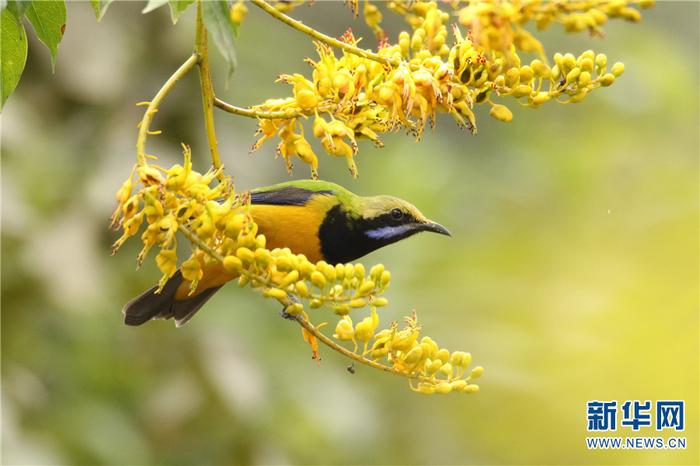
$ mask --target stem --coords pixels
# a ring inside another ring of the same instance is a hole
[[[355,353],[344,347],[339,345],[321,332],[306,318],[299,316],[295,319],[299,324],[323,343],[330,348],[351,359],[359,363],[385,372],[415,380],[430,380],[429,378],[415,374],[407,374],[385,365],[369,359]]]
[[[195,55],[197,56],[204,116],[205,128],[209,145],[213,168],[218,169],[222,167],[218,149],[218,144],[215,131],[213,108],[214,102],[214,92],[209,65],[208,44],[207,30],[203,22],[201,0],[197,0],[197,7],[195,45]],[[219,180],[223,180],[225,176],[222,171],[218,176]]]
[[[241,116],[259,119],[290,119],[299,117],[304,115],[303,112],[292,110],[287,111],[283,110],[279,111],[261,111],[248,108],[243,108],[232,105],[218,98],[214,98],[214,105],[224,111]]]
[[[158,110],[160,104],[164,98],[174,86],[178,80],[188,73],[198,62],[197,54],[193,54],[170,76],[150,102],[142,119],[139,125],[139,130],[136,143],[137,155],[137,162],[139,166],[143,166],[147,164],[146,158],[145,147],[147,137],[150,131],[150,125],[155,114]]]
[[[343,50],[366,59],[372,60],[388,66],[396,67],[400,65],[400,60],[394,60],[390,59],[341,41],[321,33],[297,20],[290,17],[279,11],[263,0],[251,0],[251,2],[278,20],[305,34],[317,40],[333,47],[339,48]]]

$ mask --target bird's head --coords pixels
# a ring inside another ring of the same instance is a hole
[[[385,195],[365,197],[352,195],[328,211],[326,218],[319,231],[324,256],[332,262],[349,262],[370,252],[408,237],[420,232],[427,231],[450,236],[449,231],[443,226],[426,218],[415,206],[399,198]]]

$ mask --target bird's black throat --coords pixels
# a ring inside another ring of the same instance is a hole
[[[390,214],[386,214],[370,219],[352,216],[338,204],[331,208],[327,213],[318,233],[321,246],[321,251],[326,261],[332,264],[351,262],[377,249],[417,233],[421,229],[415,228],[408,228],[399,234],[380,238],[370,238],[366,232],[389,226],[397,226],[401,224],[410,224],[412,219],[405,219],[401,223],[392,218]]]

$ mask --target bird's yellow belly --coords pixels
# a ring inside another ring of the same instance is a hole
[[[320,243],[318,236],[318,230],[323,220],[325,213],[322,209],[311,209],[305,206],[252,205],[249,210],[259,228],[258,232],[266,237],[267,249],[283,248],[287,247],[296,254],[304,254],[310,262],[317,262],[323,259]],[[190,281],[184,280],[176,292],[176,299],[180,300],[190,298],[207,289],[222,285],[229,281],[238,278],[238,274],[227,273],[220,264],[215,264],[206,269],[194,293],[190,294]]]

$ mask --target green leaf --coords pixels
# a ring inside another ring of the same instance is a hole
[[[148,13],[168,3],[168,0],[149,0],[147,5],[146,6],[142,11],[143,14]]]
[[[92,7],[98,22],[103,18],[109,6],[113,0],[91,0]]]
[[[195,0],[170,0],[168,3],[170,8],[171,16],[173,24],[177,23],[181,15]]]
[[[27,39],[23,24],[7,9],[3,9],[1,14],[0,23],[0,49],[2,49],[2,54],[0,54],[0,73],[1,77],[0,98],[1,106],[4,106],[7,99],[17,86],[23,71],[26,62],[27,54]]]
[[[31,0],[26,1],[14,0],[9,0],[6,6],[14,15],[19,21],[24,17],[26,10],[30,5],[32,3]]]
[[[26,12],[27,17],[32,25],[40,41],[48,47],[51,53],[51,57],[52,69],[54,69],[57,50],[59,44],[62,40],[66,22],[66,9],[64,0],[43,0],[33,2],[29,7]]]
[[[204,22],[207,28],[211,33],[213,39],[219,50],[224,57],[229,66],[228,75],[228,79],[232,75],[237,63],[234,42],[234,38],[237,33],[237,27],[231,20],[227,1],[223,0],[202,2],[203,16]]]

